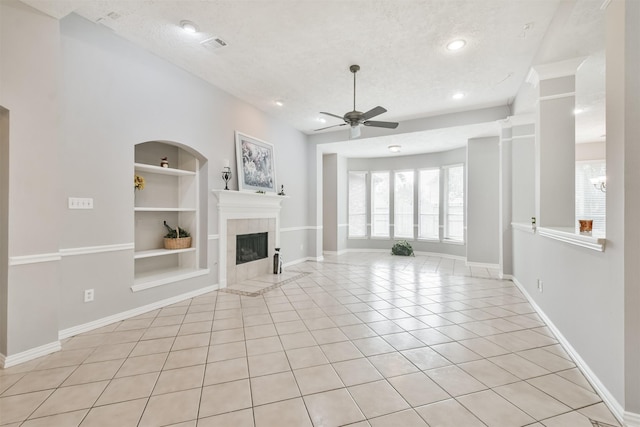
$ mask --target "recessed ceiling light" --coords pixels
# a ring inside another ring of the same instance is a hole
[[[389,145],[388,147],[389,151],[396,153],[401,151],[401,146],[399,145]]]
[[[458,100],[463,99],[466,95],[466,94],[462,92],[458,92],[454,94],[453,93],[452,97],[454,100]]]
[[[580,114],[584,112],[584,110],[579,108],[575,108],[573,111],[574,115],[576,115]]]
[[[318,117],[316,120],[321,123],[326,123],[326,119],[322,118],[323,117]]]
[[[466,41],[462,39],[459,39],[452,41],[446,45],[448,50],[454,51],[458,50],[462,48],[466,45]]]
[[[196,25],[192,22],[187,20],[184,20],[180,22],[180,26],[183,30],[184,31],[191,34],[196,33],[198,30]]]
[[[276,100],[275,102],[274,100],[274,104],[279,107],[281,107],[285,104],[280,100]]]

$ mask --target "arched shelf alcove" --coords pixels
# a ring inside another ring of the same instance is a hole
[[[134,215],[135,245],[134,256],[135,264],[134,283],[131,288],[134,292],[209,274],[207,251],[207,209],[206,196],[207,159],[197,151],[186,145],[172,141],[147,141],[135,145],[134,171],[136,175],[144,178],[144,189],[135,190]],[[173,228],[180,227],[191,234],[191,246],[183,249],[164,249],[164,235],[168,232],[164,225],[165,220]],[[163,167],[163,158],[168,164]]]

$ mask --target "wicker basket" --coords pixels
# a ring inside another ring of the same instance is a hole
[[[164,249],[185,249],[191,247],[192,239],[191,237],[183,237],[179,238],[164,238]]]

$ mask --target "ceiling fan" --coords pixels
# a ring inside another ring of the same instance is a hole
[[[354,104],[353,111],[348,112],[343,116],[338,115],[326,112],[320,112],[322,114],[341,119],[346,123],[324,127],[314,131],[318,131],[335,127],[350,125],[350,138],[355,138],[360,136],[360,125],[393,129],[397,128],[398,122],[372,121],[370,119],[386,112],[385,108],[378,106],[364,113],[356,110],[356,74],[360,69],[360,65],[351,65],[349,69],[353,73],[354,83]]]

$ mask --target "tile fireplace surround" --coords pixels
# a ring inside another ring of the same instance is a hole
[[[280,241],[280,211],[282,201],[289,197],[272,194],[264,194],[224,190],[213,190],[213,194],[217,197],[219,246],[218,251],[218,279],[221,288],[271,272],[271,265],[275,247],[279,247]],[[235,260],[236,252],[236,235],[268,232],[268,257],[264,259],[237,265]]]

